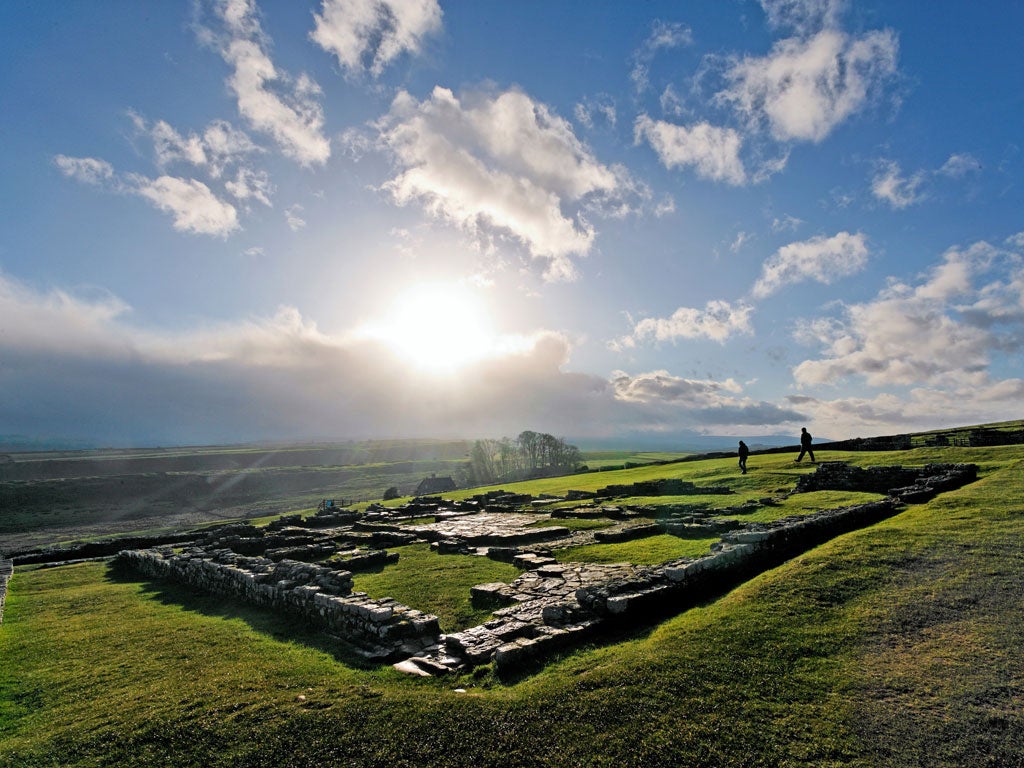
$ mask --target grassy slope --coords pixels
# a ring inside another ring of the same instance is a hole
[[[861,463],[920,463],[934,459],[975,460],[984,467],[981,481],[878,525],[843,536],[753,580],[711,604],[695,609],[613,645],[576,652],[518,683],[502,684],[483,678],[410,680],[388,669],[362,670],[315,636],[302,635],[275,617],[173,587],[113,579],[100,564],[16,572],[0,637],[0,765],[270,765],[739,766],[1011,766],[1024,764],[1024,658],[1024,615],[1020,598],[1024,581],[1024,448],[956,449],[854,457]],[[712,476],[723,468],[691,464],[680,476]],[[779,463],[769,472],[784,476],[792,471]],[[770,486],[778,477],[742,481]]]

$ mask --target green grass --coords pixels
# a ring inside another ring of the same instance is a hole
[[[372,598],[390,597],[425,612],[437,615],[443,632],[451,632],[478,625],[491,617],[490,611],[477,609],[471,605],[470,588],[477,584],[500,581],[511,582],[522,572],[510,564],[494,561],[484,557],[461,555],[440,555],[432,551],[428,544],[414,544],[388,550],[400,554],[398,563],[384,567],[378,572],[355,574],[353,590],[365,592]]]
[[[583,462],[590,470],[599,469],[609,466],[621,466],[626,463],[635,464],[647,464],[655,462],[672,461],[681,458],[687,454],[679,452],[637,452],[625,450],[621,451],[609,450],[607,451],[591,451],[583,452]]]
[[[769,522],[793,515],[806,515],[825,509],[831,509],[876,501],[887,498],[881,494],[859,492],[815,491],[815,492],[796,494],[771,505],[765,506],[752,513],[739,515],[725,515],[744,522]]]
[[[579,562],[608,563],[629,562],[640,565],[654,565],[682,557],[697,557],[708,553],[711,544],[718,541],[718,537],[695,539],[684,539],[665,534],[624,542],[578,546],[556,550],[553,555],[561,562]]]
[[[570,652],[537,674],[504,683],[493,678],[409,679],[389,669],[363,669],[332,643],[268,614],[170,586],[113,578],[98,564],[15,572],[0,636],[0,766],[245,766],[607,766],[914,767],[1017,766],[1024,764],[1024,606],[1024,447],[981,449],[929,449],[851,457],[860,465],[973,459],[983,468],[980,481],[868,528],[839,537],[744,584],[718,599],[606,645]],[[799,472],[770,457],[752,457],[752,475],[732,480],[750,497]],[[689,477],[723,477],[735,468],[698,461]]]

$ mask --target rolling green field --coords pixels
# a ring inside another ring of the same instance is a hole
[[[759,576],[717,599],[659,623],[564,655],[534,674],[500,680],[488,667],[454,678],[409,678],[387,667],[367,667],[324,635],[311,634],[273,615],[185,589],[113,574],[102,562],[15,572],[0,635],[0,766],[653,766],[1024,766],[1024,446],[822,455],[863,465],[971,461],[981,466],[980,480],[876,525],[844,535]],[[701,484],[728,483],[737,494],[696,500],[728,506],[793,486],[797,475],[813,470],[786,455],[752,456],[750,475],[738,476],[734,460],[711,460],[539,481],[519,486],[534,492],[561,492],[660,477],[680,477]],[[440,571],[395,573],[364,575],[374,591],[407,589],[425,605],[452,599]],[[754,514],[793,514],[855,495],[807,494]],[[652,539],[629,542],[625,555],[659,557]],[[471,621],[455,595],[448,608],[453,624]],[[420,551],[402,556],[426,569],[431,552]]]

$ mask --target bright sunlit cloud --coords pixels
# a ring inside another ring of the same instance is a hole
[[[466,287],[452,284],[424,283],[408,289],[398,296],[385,317],[364,327],[362,335],[380,340],[392,349],[403,361],[429,373],[452,373],[470,364],[528,347],[530,342],[521,337],[499,335],[495,330],[489,308],[483,300]]]

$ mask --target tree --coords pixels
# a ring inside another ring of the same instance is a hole
[[[582,461],[579,449],[552,435],[525,430],[514,441],[506,437],[500,440],[486,439],[476,441],[470,453],[470,467],[468,473],[474,484],[487,484],[503,480],[514,480],[544,474],[575,471]]]

